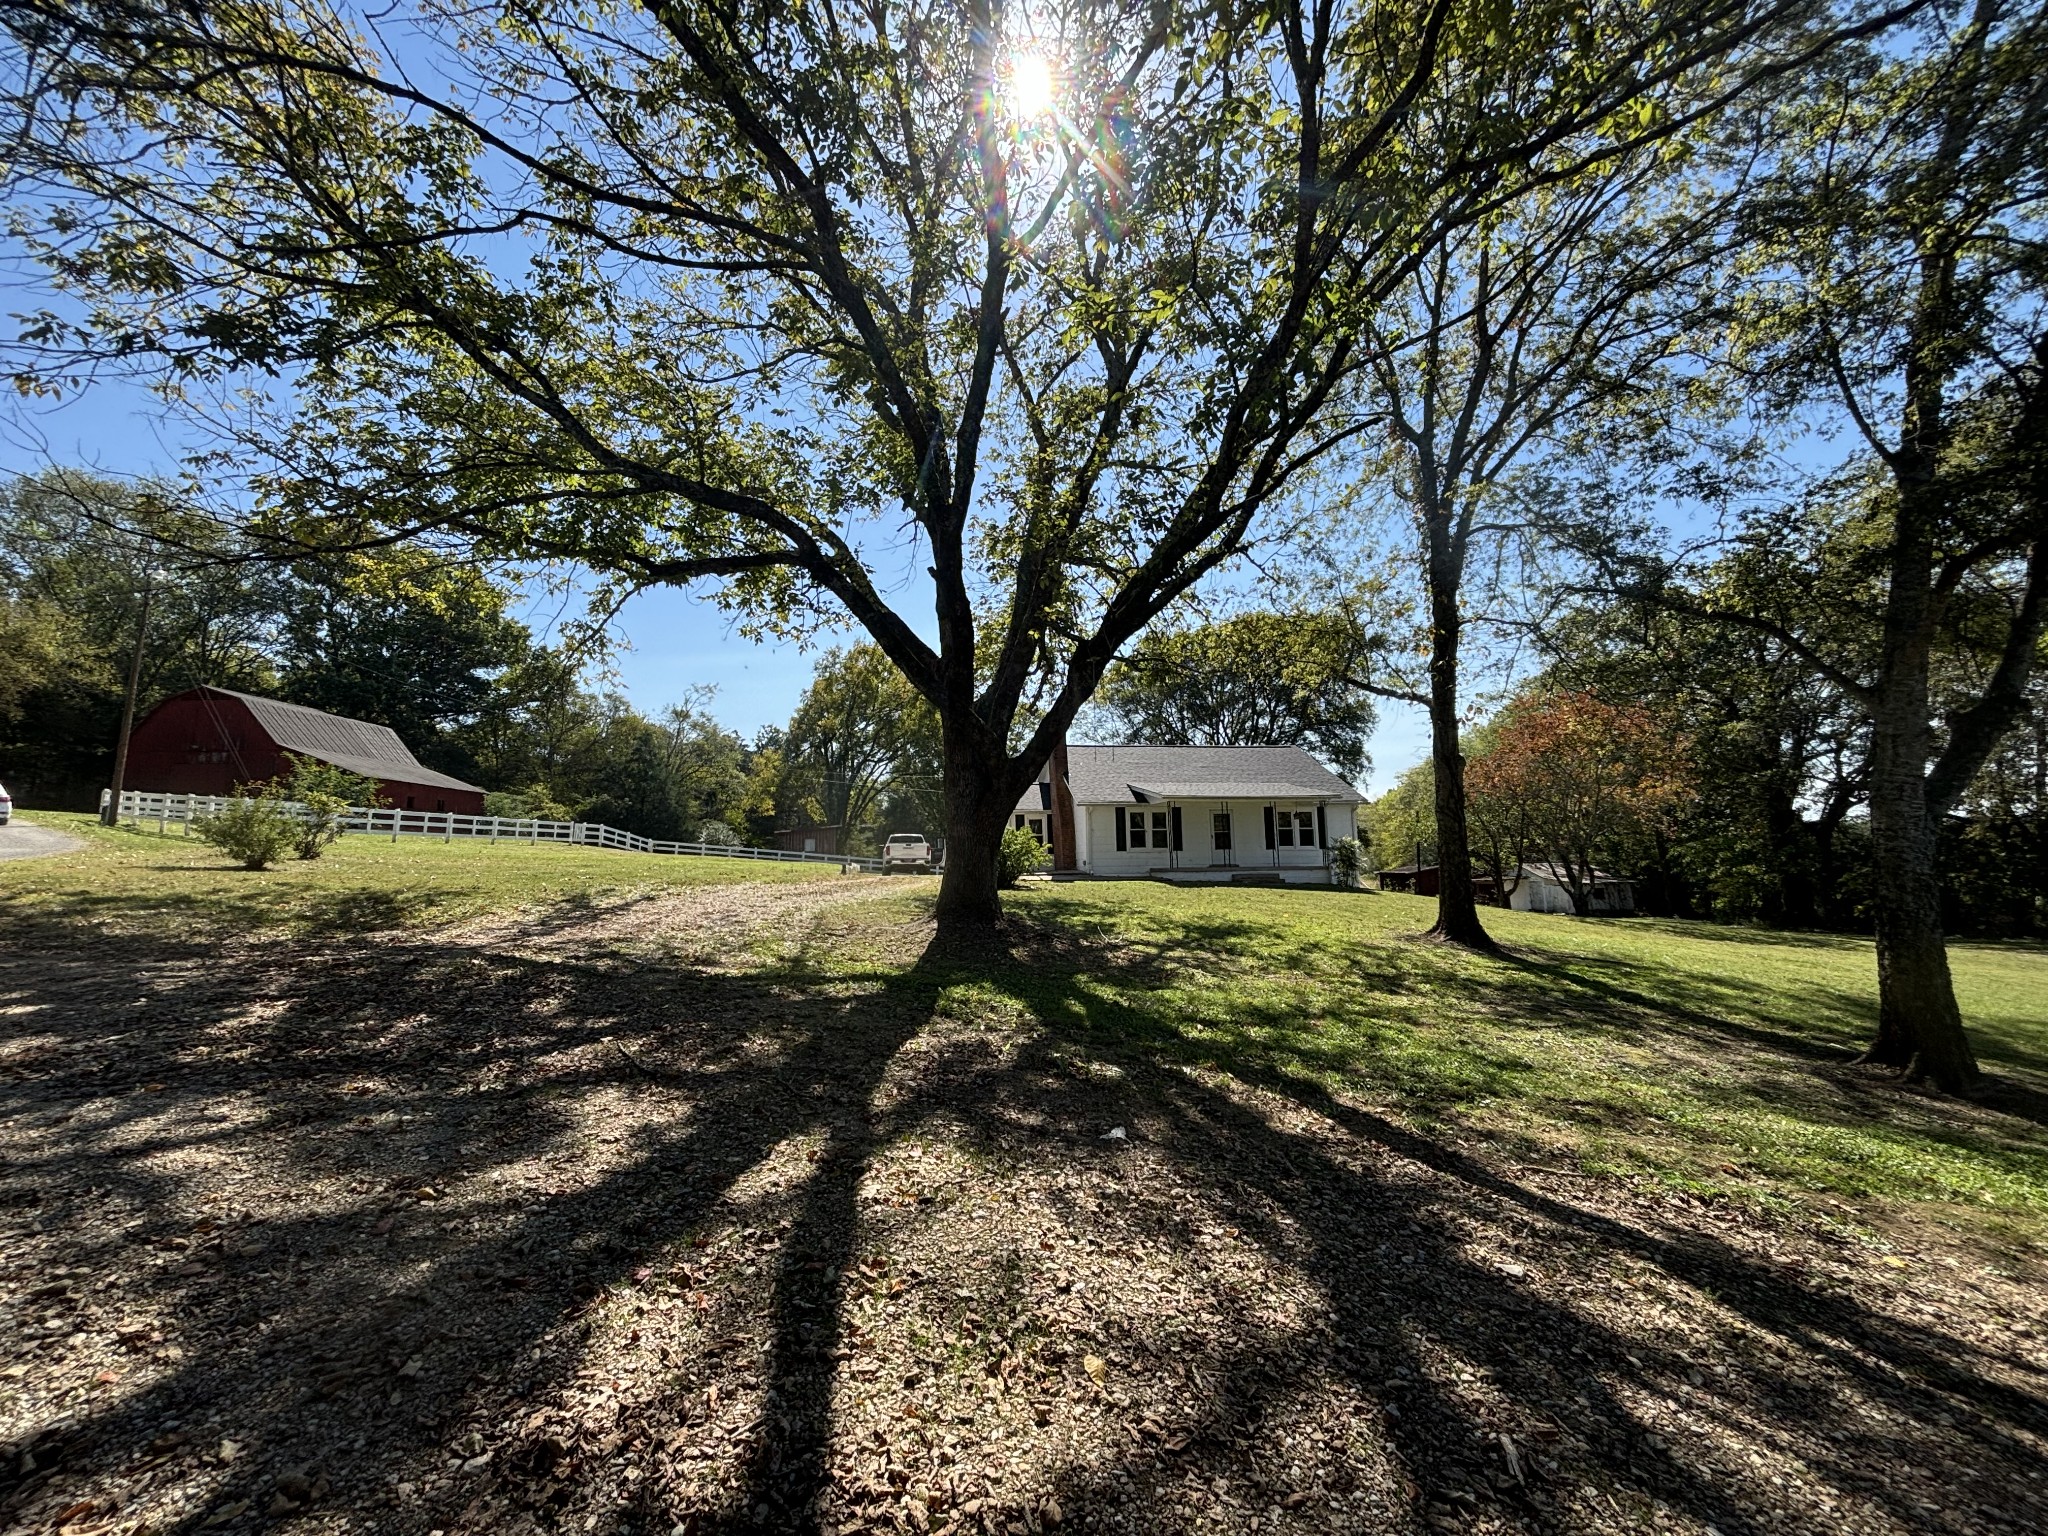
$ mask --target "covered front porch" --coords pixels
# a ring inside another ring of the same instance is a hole
[[[1151,878],[1186,883],[1329,883],[1329,844],[1353,833],[1353,806],[1321,800],[1272,800],[1190,798],[1078,807],[1078,863],[1082,872],[1110,878]]]

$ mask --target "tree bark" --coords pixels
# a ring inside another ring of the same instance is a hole
[[[1929,798],[1928,767],[1936,752],[1930,717],[1930,666],[1935,627],[1934,542],[1942,511],[1937,452],[1944,435],[1942,385],[1949,371],[1941,354],[1949,333],[1938,321],[1947,309],[1953,265],[1930,260],[1914,350],[1907,365],[1907,407],[1900,445],[1890,458],[1896,490],[1878,681],[1872,692],[1869,774],[1876,949],[1880,1002],[1878,1033],[1862,1058],[1955,1091],[1977,1080],[1978,1068],[1962,1024],[1947,962],[1937,867],[1937,821],[1942,809]]]
[[[949,721],[944,727],[946,848],[936,913],[939,940],[949,942],[984,937],[994,930],[1001,916],[997,861],[999,845],[1023,785],[1005,791],[1019,771],[1006,753],[976,739],[978,721],[963,729]]]
[[[1487,952],[1497,948],[1480,920],[1471,877],[1472,864],[1458,702],[1458,667],[1462,625],[1458,602],[1459,571],[1444,517],[1432,514],[1429,577],[1432,623],[1430,674],[1430,713],[1439,876],[1438,915],[1427,936]]]
[[[1880,719],[1874,732],[1870,794],[1876,942],[1880,1005],[1878,1031],[1862,1060],[1898,1069],[1910,1078],[1928,1078],[1947,1091],[1964,1090],[1980,1075],[1960,1016],[1947,960],[1936,857],[1938,828],[1926,804],[1924,771],[1925,713],[1917,718]]]

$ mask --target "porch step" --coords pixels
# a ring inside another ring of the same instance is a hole
[[[1234,873],[1229,880],[1232,885],[1255,886],[1279,886],[1287,883],[1279,873],[1251,871]]]

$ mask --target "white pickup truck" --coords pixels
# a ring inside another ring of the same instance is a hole
[[[905,869],[915,872],[928,872],[931,867],[932,857],[930,845],[920,833],[898,833],[890,835],[883,847],[882,854],[885,871],[890,872]]]

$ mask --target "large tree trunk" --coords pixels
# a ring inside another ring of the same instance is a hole
[[[1880,1002],[1878,1033],[1862,1059],[1931,1080],[1948,1092],[1967,1088],[1980,1073],[1960,1018],[1947,961],[1937,862],[1937,826],[1927,804],[1925,770],[1930,743],[1925,704],[1924,666],[1916,679],[1909,661],[1904,678],[1894,674],[1873,720],[1870,798],[1876,944]]]
[[[1432,546],[1428,568],[1432,617],[1430,672],[1430,709],[1439,882],[1438,917],[1428,936],[1489,952],[1496,947],[1480,922],[1471,876],[1472,865],[1458,703],[1458,668],[1462,623],[1458,606],[1459,564],[1449,547],[1448,529],[1440,538],[1435,531],[1440,518],[1432,515]]]
[[[1934,1081],[1950,1092],[1974,1082],[1979,1071],[1962,1026],[1947,963],[1937,868],[1937,814],[1928,797],[1927,767],[1934,754],[1929,685],[1932,623],[1933,532],[1938,516],[1934,455],[1925,446],[1939,417],[1939,391],[1926,386],[1929,370],[1919,373],[1922,389],[1909,388],[1909,412],[1901,450],[1893,462],[1897,491],[1879,677],[1872,697],[1869,784],[1879,1005],[1879,1031],[1862,1059]]]
[[[948,942],[988,935],[998,922],[1002,911],[997,881],[998,848],[1021,790],[1004,791],[1016,772],[1007,755],[973,739],[973,731],[947,727],[944,734],[944,769],[946,840],[945,859],[936,912],[939,939]]]

